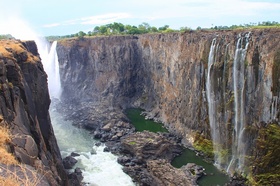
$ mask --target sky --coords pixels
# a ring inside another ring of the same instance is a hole
[[[0,0],[0,5],[1,9],[0,16],[0,34],[15,33],[21,32],[22,34],[27,33],[31,30],[42,36],[75,34],[80,31],[88,32],[93,30],[95,26],[118,22],[137,26],[144,22],[157,27],[168,25],[174,29],[178,29],[182,27],[187,27],[195,29],[199,26],[203,28],[209,28],[213,26],[227,26],[254,23],[265,21],[275,21],[280,22],[280,0],[136,0],[43,0]]]

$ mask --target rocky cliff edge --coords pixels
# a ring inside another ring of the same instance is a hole
[[[22,165],[30,166],[43,176],[46,184],[53,185],[67,185],[67,176],[64,170],[59,149],[55,138],[48,111],[50,103],[47,82],[47,76],[43,68],[37,49],[35,42],[31,41],[22,42],[18,40],[0,40],[0,106],[1,126],[5,125],[9,130],[11,134],[11,141],[8,146],[9,150]]]

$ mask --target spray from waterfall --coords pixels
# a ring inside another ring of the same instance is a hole
[[[56,49],[57,41],[53,42],[52,46],[50,49],[50,44],[44,37],[40,37],[38,33],[35,32],[29,24],[25,21],[17,17],[9,17],[1,23],[4,29],[5,30],[1,30],[3,33],[10,34],[14,37],[18,39],[25,40],[31,40],[35,41],[45,70],[48,75],[48,83],[50,96],[59,99],[61,90],[60,85],[59,71],[58,64]]]

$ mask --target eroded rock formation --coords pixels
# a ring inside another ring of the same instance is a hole
[[[22,164],[30,165],[43,175],[50,185],[67,185],[67,176],[63,167],[61,157],[54,134],[48,111],[50,103],[47,82],[47,76],[43,68],[37,49],[35,42],[31,41],[22,42],[17,40],[0,40],[0,114],[2,118],[8,126],[12,134],[11,151]]]

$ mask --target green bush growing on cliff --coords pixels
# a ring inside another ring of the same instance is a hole
[[[280,126],[277,124],[269,124],[269,125],[259,130],[258,137],[256,141],[256,148],[254,156],[252,156],[251,161],[252,176],[250,179],[251,185],[280,185]]]
[[[194,140],[194,144],[193,145],[195,149],[204,153],[207,157],[212,158],[214,157],[213,146],[213,144],[211,140],[205,138],[205,137],[198,133],[196,133],[195,136]]]

